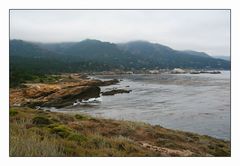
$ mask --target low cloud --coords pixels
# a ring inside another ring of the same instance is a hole
[[[167,45],[175,49],[182,50],[189,49],[206,52],[212,55],[230,55],[230,10],[10,10],[10,39],[19,39],[31,41],[48,42],[79,41],[89,38],[112,42],[125,42],[135,40],[146,40]]]

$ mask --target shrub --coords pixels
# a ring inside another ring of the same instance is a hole
[[[48,118],[41,116],[37,116],[33,118],[32,123],[36,125],[47,125],[51,124],[51,122]]]
[[[54,127],[51,129],[51,133],[56,134],[63,138],[65,138],[69,136],[71,132],[71,129],[68,128],[63,125],[59,125],[59,126]]]
[[[77,114],[76,113],[75,118],[81,120],[87,119],[87,117],[79,114]]]
[[[16,110],[12,109],[10,109],[9,115],[12,116],[14,116],[18,114],[18,112]]]
[[[70,140],[75,141],[81,143],[79,142],[83,142],[87,140],[86,137],[80,134],[73,133],[69,135],[68,138]]]

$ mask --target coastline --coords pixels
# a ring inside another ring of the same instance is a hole
[[[82,98],[83,101],[93,97],[98,97],[101,93],[99,87],[113,85],[120,81],[113,79],[109,80],[89,79],[86,75],[76,74],[64,74],[53,82],[30,82],[19,87],[10,89],[10,156],[230,156],[230,141],[223,140],[204,135],[195,134],[195,133],[165,128],[158,125],[151,125],[147,123],[108,119],[92,116],[81,113],[73,115],[57,112],[37,110],[35,106],[46,106],[57,106],[64,107],[72,104],[77,99]],[[54,149],[52,151],[48,148]]]

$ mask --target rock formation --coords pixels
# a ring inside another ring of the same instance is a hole
[[[64,81],[52,84],[37,83],[31,84],[25,84],[20,88],[10,89],[10,105],[15,106],[20,106],[37,107],[35,106],[54,107],[59,108],[71,105],[77,100],[81,101],[82,100],[86,100],[90,98],[96,98],[100,96],[100,86],[105,86],[115,84],[119,82],[119,81],[115,79],[106,81],[97,80],[93,79],[81,79],[77,80],[73,79],[72,81]]]
[[[132,90],[118,89],[113,89],[113,90],[102,92],[102,95],[105,96],[109,95],[113,95],[121,93],[130,93],[131,91]]]

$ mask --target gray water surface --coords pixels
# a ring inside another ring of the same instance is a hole
[[[120,88],[129,89],[133,91],[128,94],[119,94],[112,96],[101,96],[101,102],[99,103],[83,105],[79,105],[68,109],[61,109],[57,111],[83,112],[94,116],[98,116],[108,118],[138,121],[146,122],[155,125],[160,125],[167,128],[193,132],[223,139],[230,140],[230,72],[225,71],[220,74],[199,74],[195,75],[191,74],[160,74],[144,75],[140,74],[134,75],[95,76],[95,78],[102,79],[111,79],[115,78],[123,80],[119,84],[105,87],[101,87],[101,92],[115,87]]]

